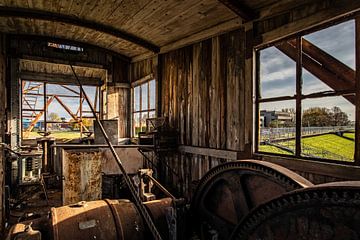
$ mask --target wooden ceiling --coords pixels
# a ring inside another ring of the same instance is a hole
[[[241,19],[221,1],[217,0],[99,0],[8,0],[0,0],[0,31],[8,33],[38,35],[61,38],[94,44],[112,50],[129,57],[133,57],[138,55],[160,50],[160,48],[174,42],[194,34],[227,22]],[[268,0],[259,0],[255,1],[241,0],[250,7],[262,7],[266,3],[273,2]]]
[[[34,74],[34,76],[37,75],[45,76],[49,75],[61,76],[64,78],[74,78],[73,73],[69,65],[52,63],[40,61],[28,60],[20,59],[20,73],[22,74],[26,73],[28,76]],[[106,75],[107,73],[105,69],[88,67],[74,66],[75,72],[79,78],[84,79],[86,78],[91,79],[97,79],[102,81],[106,81]],[[25,79],[28,80],[37,80],[35,79]]]

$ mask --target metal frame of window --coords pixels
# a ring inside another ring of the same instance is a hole
[[[131,136],[135,138],[135,130],[134,132],[135,120],[134,115],[138,113],[140,116],[139,121],[140,125],[140,129],[142,127],[141,122],[142,117],[141,117],[143,113],[147,113],[149,118],[150,111],[151,112],[155,112],[155,116],[157,115],[156,110],[156,101],[157,95],[156,84],[156,80],[154,78],[144,81],[140,81],[140,82],[136,84],[136,81],[133,85],[131,89],[131,100],[132,104],[131,111]],[[155,80],[154,105],[155,108],[150,108],[150,102],[151,97],[150,90],[150,82]],[[147,105],[148,105],[146,109],[142,110],[142,96],[143,98],[142,88],[145,84],[147,87]],[[139,95],[139,110],[135,110],[135,102],[134,91],[136,87],[140,87]]]
[[[283,156],[289,158],[299,158],[309,160],[333,163],[337,163],[351,165],[360,165],[360,82],[360,14],[358,13],[355,15],[350,15],[322,25],[278,41],[255,49],[255,97],[255,134],[254,138],[255,142],[254,147],[255,153],[268,155]],[[307,34],[315,32],[350,20],[355,20],[355,69],[356,75],[355,79],[356,83],[356,89],[343,90],[339,91],[326,91],[302,95],[302,70],[303,66],[302,61],[302,37]],[[302,114],[297,114],[302,112],[301,104],[304,99],[310,99],[314,98],[338,96],[355,95],[356,99],[355,110],[355,139],[354,162],[348,162],[323,158],[317,158],[302,156],[301,153],[301,140]],[[296,69],[296,93],[292,96],[286,96],[266,98],[261,98],[260,79],[260,51],[264,49],[291,39],[296,39],[297,52]],[[263,103],[285,101],[288,100],[295,100],[296,108],[296,119],[295,124],[296,128],[295,141],[295,155],[289,155],[259,151],[260,129],[260,104]]]

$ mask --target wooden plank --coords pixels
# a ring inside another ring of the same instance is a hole
[[[212,27],[190,35],[165,45],[160,48],[160,53],[165,53],[182,47],[187,46],[206,39],[223,34],[229,31],[239,28],[241,25],[241,19],[237,18],[234,18],[226,22],[217,25]]]
[[[299,157],[301,156],[301,151],[302,125],[302,104],[301,100],[302,90],[302,65],[303,67],[302,60],[303,53],[302,46],[302,37],[297,37],[296,40],[297,57],[296,62],[296,125],[295,146],[295,155]]]
[[[349,180],[360,180],[360,167],[356,166],[351,166],[332,163],[328,163],[299,159],[289,158],[277,156],[255,154],[255,159],[260,159],[281,165],[292,170],[300,171],[304,172],[317,174],[321,175],[328,176]]]
[[[199,63],[200,59],[201,43],[200,43],[193,45],[193,62],[192,60],[193,66],[192,65],[193,71],[192,79],[193,83],[192,89],[193,88],[192,100],[193,106],[192,111],[193,115],[192,122],[192,145],[195,146],[199,146],[199,93]]]
[[[159,47],[147,41],[136,36],[108,25],[106,25],[96,22],[78,18],[64,14],[56,13],[51,13],[44,11],[40,10],[20,8],[16,8],[1,6],[0,9],[0,15],[7,17],[15,17],[35,19],[42,20],[48,20],[56,22],[60,22],[70,24],[77,26],[83,27],[108,34],[128,41],[136,44],[154,52],[159,52]]]
[[[249,153],[249,157],[251,157],[253,150],[253,128],[254,130],[253,113],[254,109],[253,100],[254,92],[253,85],[255,73],[253,66],[255,65],[254,57],[252,24],[245,24],[245,43],[246,41],[245,47],[247,52],[245,55],[245,71],[244,69],[245,74],[244,78],[245,86],[244,92],[245,108],[245,122],[244,126],[245,130],[245,151]]]
[[[35,72],[21,71],[20,74],[20,78],[23,80],[34,81],[51,83],[60,84],[73,85],[77,85],[77,81],[73,75],[56,74],[46,73]],[[90,85],[97,86],[102,85],[102,81],[100,78],[86,77],[81,77],[80,75],[79,79],[83,85]]]
[[[152,73],[149,74],[139,79],[135,80],[131,82],[131,87],[132,87],[143,84],[144,83],[150,80],[154,79],[154,74]]]
[[[221,119],[220,115],[221,107],[221,101],[219,101],[220,96],[220,91],[219,87],[221,79],[220,76],[221,69],[220,68],[220,48],[219,37],[214,37],[212,40],[212,57],[211,62],[212,64],[211,69],[211,73],[210,98],[210,107],[211,105],[210,114],[210,127],[209,132],[210,130],[209,147],[212,148],[216,148],[220,147],[220,143],[221,127],[220,129]]]
[[[257,14],[251,9],[247,6],[239,1],[235,0],[218,0],[222,3],[243,19],[246,21],[250,21],[255,19],[256,17],[257,19]]]
[[[212,157],[216,158],[220,158],[232,160],[236,160],[240,158],[242,153],[243,152],[237,151],[219,149],[207,148],[202,147],[188,146],[182,145],[178,147],[178,151],[181,153],[187,153],[199,155]],[[201,164],[201,160],[200,162],[197,164]]]
[[[266,31],[260,36],[255,37],[261,37],[261,43],[257,44],[257,48],[290,36],[296,33],[307,30],[313,27],[322,25],[322,24],[338,19],[342,17],[359,11],[360,9],[360,1],[344,0],[333,0],[330,6],[321,10],[317,11],[307,16],[305,14],[300,18],[289,22],[285,24],[270,31]],[[300,12],[304,13],[304,7],[296,10]],[[311,1],[312,4],[318,4],[317,2]],[[268,16],[268,20],[272,17]]]
[[[192,134],[193,108],[193,101],[192,103],[193,95],[193,61],[192,63],[193,57],[193,48],[191,47],[187,47],[186,50],[185,66],[186,68],[187,89],[186,96],[185,94],[186,102],[186,130],[187,128],[186,135],[186,144],[188,145],[192,144]]]

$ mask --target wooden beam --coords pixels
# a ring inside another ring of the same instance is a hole
[[[355,71],[351,68],[337,59],[332,56],[316,46],[304,38],[302,38],[302,47],[303,53],[304,53],[308,55],[317,62],[318,62],[324,67],[328,70],[332,72],[337,76],[341,77],[343,80],[347,81],[349,85],[351,85],[355,84]],[[296,41],[288,41],[294,46],[296,46]]]
[[[200,155],[226,159],[233,160],[237,160],[241,158],[243,153],[243,152],[228,150],[218,149],[199,147],[182,145],[178,147],[179,152],[184,153],[188,153]]]
[[[59,74],[53,74],[36,72],[22,71],[20,73],[20,77],[22,80],[33,81],[52,83],[59,84],[74,85],[78,85],[77,81],[73,75]],[[104,84],[100,78],[87,77],[83,77],[79,76],[79,78],[82,84],[87,85],[91,85],[96,86]]]
[[[26,131],[27,132],[31,132],[34,127],[36,124],[44,114],[48,107],[51,103],[53,101],[54,97],[52,97],[48,99],[44,108],[44,111],[39,112],[35,117],[34,120],[31,121],[30,125]]]
[[[337,20],[341,18],[360,11],[360,1],[348,0],[333,0],[330,6],[322,10],[310,15],[306,16],[306,17],[302,14],[298,14],[298,16],[304,16],[299,19],[291,19],[288,23],[269,31],[267,31],[259,36],[254,36],[257,38],[261,38],[261,42],[257,43],[256,48],[260,48],[267,45],[271,43],[285,38],[297,33],[302,32],[321,25]],[[275,11],[270,11],[271,16],[266,16],[266,19],[276,18],[279,13]],[[312,9],[316,4],[324,4],[325,1],[310,1]],[[290,8],[292,9],[286,8],[286,12],[289,12],[290,16],[295,14],[290,11],[294,9],[293,7]],[[297,10],[303,14],[302,10],[297,7]],[[291,6],[294,1],[289,1]],[[263,19],[258,20],[262,21]]]
[[[77,94],[75,95],[80,95],[80,93],[79,92],[72,89],[64,85],[59,85],[62,87],[71,92]]]
[[[60,104],[69,114],[75,121],[79,123],[81,127],[82,127],[87,131],[89,131],[86,126],[82,123],[82,119],[78,119],[78,118],[62,101],[58,96],[54,96],[54,97]]]
[[[196,33],[191,34],[191,35],[181,39],[165,45],[161,47],[160,52],[161,53],[165,53],[179,48],[184,47],[203,40],[228,32],[233,30],[238,29],[242,26],[242,22],[240,18],[236,16],[236,18],[230,20],[211,27],[209,28]],[[135,56],[132,61],[134,62],[136,61],[140,61],[142,57],[138,56]]]
[[[60,44],[64,44],[77,46],[85,48],[84,50],[91,49],[99,51],[115,56],[120,59],[126,62],[130,62],[131,58],[109,49],[99,46],[85,42],[62,38],[37,35],[29,34],[7,34],[8,38],[8,41],[16,40],[27,41],[37,41],[45,43],[51,42],[55,42]],[[81,62],[67,61],[46,57],[40,57],[40,56],[36,58],[35,56],[22,55],[21,57],[22,59],[37,60],[65,64],[69,65],[70,64],[78,66],[91,67],[102,68],[105,66],[88,62]],[[14,54],[11,50],[8,54],[11,55],[10,56]],[[20,56],[15,56],[18,57]]]
[[[360,167],[351,165],[353,166],[344,165],[336,163],[328,163],[317,161],[313,161],[296,158],[277,156],[273,156],[261,154],[254,154],[256,159],[262,159],[282,166],[288,168],[292,170],[326,176],[349,180],[360,180]]]
[[[105,33],[113,36],[130,42],[145,48],[151,51],[155,52],[159,52],[160,48],[152,43],[139,37],[116,28],[96,22],[78,18],[78,17],[58,13],[54,12],[50,12],[39,10],[24,8],[19,8],[0,6],[0,16],[8,17],[27,18],[58,22],[65,23],[94,30],[95,31]]]
[[[351,85],[345,80],[339,76],[336,75],[332,72],[325,68],[318,62],[306,55],[302,56],[303,67],[326,84],[333,89],[337,91],[346,90],[355,88],[355,85]],[[283,42],[282,44],[276,45],[276,47],[289,57],[295,61],[296,61],[297,57],[297,52],[295,47],[291,44],[287,42]],[[353,95],[352,97],[348,95],[343,97],[353,104],[355,103],[355,99]]]
[[[254,11],[244,4],[243,4],[238,0],[219,0],[219,2],[220,2],[239,16],[246,22],[253,20],[257,18],[257,14]]]

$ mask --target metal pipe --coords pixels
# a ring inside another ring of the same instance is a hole
[[[147,174],[145,174],[146,176],[147,177],[153,181],[157,187],[159,187],[161,191],[163,191],[165,194],[166,195],[174,200],[176,200],[175,196],[174,196],[160,183],[153,177]]]
[[[157,229],[148,212],[142,202],[140,198],[137,194],[135,187],[129,176],[128,176],[124,167],[109,138],[94,109],[85,91],[84,90],[82,85],[72,65],[70,65],[72,71],[79,85],[80,89],[84,96],[94,116],[96,122],[97,122],[106,142],[110,149],[123,175],[125,181],[128,187],[135,202],[135,205],[147,224],[155,240],[163,240]]]

